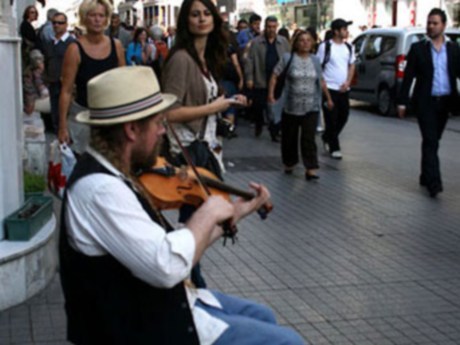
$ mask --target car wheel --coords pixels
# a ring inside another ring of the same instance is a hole
[[[395,110],[394,101],[392,97],[391,93],[388,87],[384,86],[379,92],[378,97],[378,109],[380,113],[384,116],[390,116],[395,114]]]

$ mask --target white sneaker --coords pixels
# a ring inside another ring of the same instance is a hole
[[[343,156],[342,155],[341,151],[337,150],[338,151],[334,151],[331,153],[331,157],[334,159],[342,159]]]

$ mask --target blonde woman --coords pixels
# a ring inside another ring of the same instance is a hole
[[[74,43],[70,44],[64,57],[62,72],[62,84],[59,102],[59,142],[72,142],[72,149],[78,153],[82,153],[86,148],[89,137],[89,128],[85,125],[77,123],[74,118],[76,113],[87,107],[87,82],[92,78],[110,69],[125,65],[124,51],[121,42],[103,34],[108,25],[113,10],[108,0],[86,0],[79,6],[79,15],[80,25],[87,32]],[[72,92],[75,84],[77,93],[72,104]]]

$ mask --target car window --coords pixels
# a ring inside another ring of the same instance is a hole
[[[395,47],[396,43],[396,38],[394,37],[384,37],[384,39],[382,45],[382,54],[387,52],[391,50]]]
[[[394,48],[396,44],[396,37],[376,35],[370,37],[365,46],[364,51],[365,58],[369,60],[374,59],[387,52]]]
[[[446,34],[450,39],[452,41],[457,42],[455,43],[460,44],[460,34],[458,34],[446,33]]]
[[[404,54],[407,54],[412,44],[417,42],[424,38],[426,34],[420,33],[417,34],[413,34],[408,36],[407,39],[407,43],[405,47],[405,51]]]
[[[359,55],[361,52],[361,48],[364,42],[366,36],[364,35],[361,36],[355,39],[353,43],[354,47],[355,54]]]
[[[371,36],[368,40],[364,49],[364,55],[366,59],[373,59],[379,55],[381,50],[381,46],[382,38],[381,36]]]

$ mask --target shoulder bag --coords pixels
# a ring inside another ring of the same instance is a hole
[[[279,76],[278,75],[277,81],[274,92],[274,96],[276,100],[280,98],[282,94],[284,88],[287,75],[287,73],[292,62],[294,55],[292,52],[291,55],[289,59],[287,64]]]

